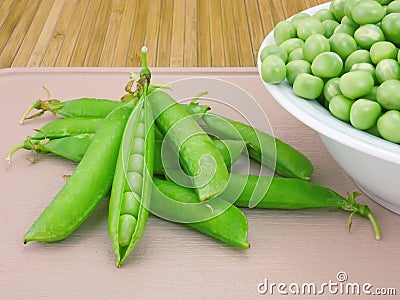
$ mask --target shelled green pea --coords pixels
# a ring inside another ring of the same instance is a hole
[[[304,73],[311,74],[311,65],[308,61],[304,60],[295,60],[290,62],[286,65],[287,75],[287,79],[290,85],[293,85],[296,78],[299,74]]]
[[[376,66],[376,75],[377,79],[381,84],[385,81],[393,79],[400,80],[400,66],[397,60],[391,59],[382,59]]]
[[[381,106],[377,102],[365,99],[357,99],[352,105],[350,111],[350,122],[352,126],[358,129],[363,130],[370,128],[375,125],[378,119],[381,114]]]
[[[293,90],[296,95],[303,98],[311,100],[317,99],[321,94],[323,90],[324,84],[323,80],[320,78],[316,76],[310,74],[304,73],[300,73],[296,78],[293,85]]]
[[[379,63],[381,60],[386,59],[396,59],[398,54],[398,50],[394,44],[390,42],[386,41],[380,41],[375,43],[371,46],[370,51],[371,60],[375,65]]]
[[[400,112],[396,110],[391,110],[386,112],[378,119],[377,124],[378,130],[381,136],[385,139],[394,143],[400,143]]]
[[[310,63],[313,62],[314,58],[318,56],[320,54],[324,52],[329,52],[330,50],[330,45],[329,41],[324,35],[320,34],[316,34],[309,36],[305,41],[303,46],[302,47],[302,52],[305,60],[309,61]]]
[[[275,55],[269,55],[263,60],[261,68],[262,78],[265,82],[270,83],[276,84],[282,82],[286,77],[286,67],[284,61],[279,57]]]
[[[377,89],[376,96],[378,103],[380,103],[382,107],[388,110],[393,110],[391,109],[400,110],[400,81],[392,79],[393,80],[388,80],[382,83]]]
[[[330,79],[325,83],[323,93],[325,99],[329,102],[330,102],[332,98],[338,95],[341,95],[342,93],[339,86],[340,79],[339,77],[335,77]]]

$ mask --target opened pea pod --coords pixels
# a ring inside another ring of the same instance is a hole
[[[142,95],[132,112],[130,116],[122,139],[112,186],[109,208],[109,216],[108,225],[109,235],[117,258],[116,262],[117,266],[121,266],[129,254],[144,234],[149,212],[148,210],[151,198],[152,181],[154,158],[154,142],[155,136],[152,109],[147,97],[148,87],[150,79],[150,73],[147,68],[146,55],[147,49],[142,49],[142,68],[141,77],[143,89]]]
[[[117,265],[120,266],[143,235],[148,216],[148,208],[151,197],[151,182],[153,171],[154,128],[152,124],[153,118],[150,104],[146,101],[140,101],[132,113],[128,122],[122,142],[118,158],[111,194],[109,208],[109,233],[112,244],[117,257]]]

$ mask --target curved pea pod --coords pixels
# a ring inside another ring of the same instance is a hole
[[[279,174],[286,177],[292,177],[305,180],[309,180],[314,168],[308,158],[298,151],[282,141],[262,131],[240,122],[235,121],[210,113],[206,113],[202,118],[210,132],[220,138],[224,138],[242,140],[246,143],[250,157],[275,171]]]
[[[111,194],[109,208],[109,235],[117,258],[116,262],[117,266],[121,266],[129,254],[141,238],[144,233],[148,217],[148,209],[150,205],[154,156],[154,135],[153,114],[149,103],[146,99],[138,102],[129,119],[120,148]]]
[[[193,185],[201,201],[215,197],[225,189],[228,181],[228,172],[223,159],[217,148],[212,142],[210,138],[202,129],[193,118],[166,93],[159,91],[154,91],[149,96],[149,100],[152,106],[157,125],[163,135],[167,137],[179,154],[183,167],[188,175],[192,176],[193,181]]]
[[[242,153],[246,145],[242,141],[232,140],[211,140],[217,148],[221,154],[224,160],[226,167],[228,168],[235,162],[236,162]],[[159,175],[163,174],[164,170],[163,161],[161,151],[162,153],[162,145],[163,141],[159,139],[155,139],[154,158],[154,174],[159,174]],[[170,147],[165,147],[164,151],[170,150]],[[166,157],[170,156],[167,153]]]
[[[241,248],[246,249],[250,246],[247,239],[248,233],[248,225],[247,220],[243,213],[237,208],[224,200],[216,198],[212,199],[212,203],[208,204],[199,201],[197,196],[194,190],[180,186],[172,182],[159,179],[154,179],[154,185],[151,206],[151,211],[156,213],[160,216],[167,216],[171,220],[186,220],[185,225],[207,235],[230,245]],[[183,209],[176,209],[173,202],[184,204]],[[190,223],[190,220],[198,220],[203,218],[206,220]],[[175,201],[165,201],[165,196]],[[198,204],[195,206],[190,204]],[[226,209],[227,205],[230,208]]]
[[[302,180],[294,178],[289,178],[273,177],[272,179],[268,176],[260,176],[231,174],[229,183],[226,190],[219,196],[223,199],[231,200],[235,199],[235,205],[241,207],[249,207],[250,202],[258,204],[254,207],[261,208],[292,210],[314,208],[336,208],[351,212],[349,226],[350,230],[353,216],[357,214],[370,220],[375,232],[376,239],[380,240],[380,231],[374,216],[368,206],[357,203],[355,200],[357,193],[349,194],[347,199],[330,189]],[[259,186],[257,191],[255,191],[257,185]]]
[[[121,106],[114,110],[106,117],[103,124],[94,137],[82,160],[78,165],[72,175],[61,190],[28,231],[23,238],[24,243],[31,241],[40,241],[49,242],[58,241],[64,239],[80,226],[103,199],[109,190],[112,182],[119,149],[123,132],[130,113],[132,109],[129,105]]]

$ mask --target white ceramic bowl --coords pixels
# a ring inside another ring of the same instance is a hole
[[[296,96],[287,81],[277,85],[270,84],[263,82],[266,88],[279,104],[295,117],[311,128],[318,132],[323,142],[330,153],[337,162],[349,175],[364,193],[379,204],[400,215],[400,146],[386,141],[354,128],[348,124],[337,119],[330,114],[330,112],[323,107],[316,101],[309,101]],[[259,54],[266,45],[275,44],[273,36],[273,31],[264,40],[259,50]],[[305,11],[311,15],[320,9],[329,7],[329,2],[312,8]],[[261,64],[260,57],[258,57],[258,69],[261,77]]]

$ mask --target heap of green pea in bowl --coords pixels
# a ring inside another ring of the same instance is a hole
[[[337,118],[352,125],[356,129],[362,130],[391,142],[400,144],[400,25],[400,0],[335,0],[330,3],[329,8],[320,9],[313,15],[299,13],[289,20],[279,22],[274,29],[275,45],[267,45],[260,54],[262,79],[267,83],[278,84],[285,80],[292,86],[294,94],[307,100],[317,100]]]
[[[239,207],[291,210],[313,208],[335,208],[350,212],[349,230],[355,213],[369,219],[373,227],[376,239],[380,239],[380,231],[374,216],[368,206],[356,202],[357,193],[348,193],[346,198],[332,190],[309,182],[314,167],[307,157],[286,143],[264,132],[245,124],[211,113],[209,106],[199,104],[196,97],[188,104],[179,103],[163,90],[166,86],[151,83],[151,72],[147,66],[146,55],[147,50],[144,46],[142,53],[142,68],[139,76],[133,76],[126,86],[121,101],[89,98],[74,99],[63,102],[53,99],[35,101],[21,119],[21,123],[28,119],[38,117],[46,111],[63,116],[45,125],[10,151],[7,157],[9,163],[14,152],[20,149],[34,150],[38,155],[52,153],[78,163],[73,173],[59,192],[33,224],[23,237],[23,242],[55,242],[65,239],[78,228],[104,199],[109,200],[108,227],[109,237],[116,256],[116,265],[121,266],[143,236],[150,213],[169,221],[178,222],[210,237],[232,246],[244,249],[249,249],[247,217]],[[230,167],[242,153],[259,163],[275,170],[276,176],[241,175],[232,173]],[[191,181],[190,187],[172,179],[161,154],[164,140],[168,140],[167,147],[163,150],[178,153],[178,164]],[[200,174],[213,174],[205,180]],[[34,108],[40,112],[29,116]],[[131,89],[136,82],[136,90]]]

